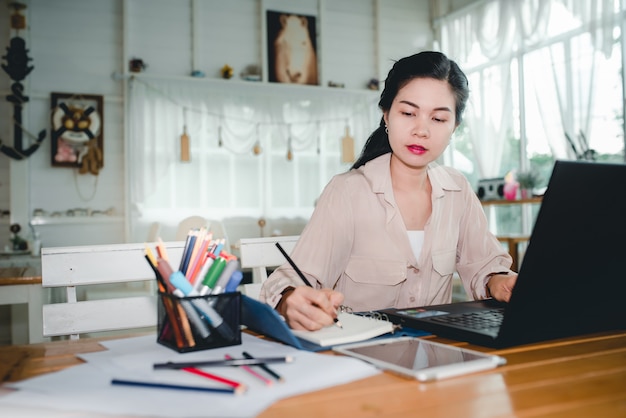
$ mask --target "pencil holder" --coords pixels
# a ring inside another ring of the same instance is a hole
[[[241,294],[237,292],[200,296],[180,297],[167,293],[159,292],[158,313],[158,333],[157,342],[181,353],[241,344],[241,318]]]

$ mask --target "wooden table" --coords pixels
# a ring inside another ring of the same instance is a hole
[[[428,337],[438,341],[498,354],[507,358],[507,365],[494,370],[431,383],[422,383],[387,373],[339,386],[281,400],[262,413],[259,417],[350,417],[406,417],[410,416],[431,417],[541,416],[546,417],[626,417],[626,331],[585,336],[498,350],[493,350],[434,337]],[[3,381],[15,381],[62,369],[81,363],[75,354],[105,350],[96,339],[83,339],[74,341],[60,341],[18,346],[0,347],[0,375]],[[47,412],[39,417],[49,416]]]
[[[12,305],[12,319],[11,330],[13,343],[20,343],[29,342],[31,343],[44,341],[43,334],[42,307],[44,300],[44,292],[42,286],[42,280],[41,276],[9,276],[7,277],[0,277],[0,305]],[[24,319],[24,313],[27,313],[28,325],[28,335],[22,336],[18,330],[20,321]],[[20,310],[17,305],[26,304],[26,310]]]

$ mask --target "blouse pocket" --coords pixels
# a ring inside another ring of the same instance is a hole
[[[349,303],[354,310],[370,310],[394,306],[399,294],[402,283],[406,281],[407,269],[406,263],[398,260],[376,259],[361,257],[352,257],[349,262],[345,271],[346,278],[341,289],[350,301]]]
[[[445,277],[453,274],[456,268],[456,250],[446,250],[444,251],[433,252],[432,255],[433,268],[440,275]]]

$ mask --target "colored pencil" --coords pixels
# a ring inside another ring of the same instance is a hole
[[[161,383],[144,381],[140,381],[121,379],[112,379],[110,384],[117,385],[122,385],[140,387],[151,388],[170,389],[181,390],[198,391],[218,393],[227,393],[236,394],[240,393],[234,388],[217,388],[197,386],[178,385],[174,384]]]
[[[269,379],[265,378],[265,377],[258,373],[249,366],[241,366],[241,368],[253,376],[264,382],[266,385],[271,386],[273,382]],[[232,359],[234,358],[227,354],[225,356],[226,359]]]
[[[221,367],[232,366],[255,365],[259,365],[263,363],[289,363],[294,361],[293,357],[289,356],[283,356],[281,357],[251,358],[243,358],[227,360],[192,361],[190,362],[176,362],[156,363],[153,365],[154,369],[180,369],[188,367]]]
[[[243,392],[247,389],[246,385],[214,374],[206,372],[194,367],[188,367],[180,369],[186,372],[190,373],[209,379],[225,384],[239,391]]]
[[[263,370],[269,374],[275,379],[278,381],[283,381],[283,379],[280,375],[270,368],[264,363],[260,363],[259,365]],[[254,357],[245,351],[242,353],[245,358],[250,359],[254,359]]]

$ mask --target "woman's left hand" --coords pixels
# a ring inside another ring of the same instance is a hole
[[[512,290],[515,285],[517,277],[517,273],[511,273],[507,274],[496,274],[492,275],[487,285],[487,289],[490,295],[495,299],[499,301],[505,302],[509,302]]]

